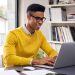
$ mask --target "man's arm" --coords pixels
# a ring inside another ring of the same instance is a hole
[[[16,65],[29,65],[32,59],[33,58],[27,58],[21,57],[16,55],[16,49],[17,41],[17,37],[13,34],[15,33],[10,32],[7,36],[6,41],[4,46],[3,59],[4,64],[6,67]]]
[[[54,63],[55,60],[58,54],[56,50],[55,50],[50,46],[49,41],[48,43],[44,35],[41,33],[42,39],[41,47],[43,51],[44,50],[47,55],[48,56],[43,59],[47,61],[46,63]]]
[[[57,54],[58,54],[56,50],[55,50],[51,47],[49,42],[48,42],[45,37],[41,32],[42,37],[42,41],[41,46],[42,50],[44,50],[47,54],[48,56],[53,57],[57,56]]]

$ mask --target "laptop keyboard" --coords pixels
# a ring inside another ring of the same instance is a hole
[[[34,65],[34,66],[42,68],[46,68],[51,69],[53,68],[53,65],[50,65],[46,64],[44,65]]]

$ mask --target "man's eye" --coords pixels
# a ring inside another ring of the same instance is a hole
[[[36,17],[37,20],[41,18],[40,17]]]

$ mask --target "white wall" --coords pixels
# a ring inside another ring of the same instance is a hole
[[[26,0],[19,0],[19,23],[20,25],[24,25],[25,21],[25,3],[24,5],[25,1]]]

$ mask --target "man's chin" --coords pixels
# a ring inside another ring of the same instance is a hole
[[[36,30],[39,30],[40,28],[41,27],[37,27]]]

